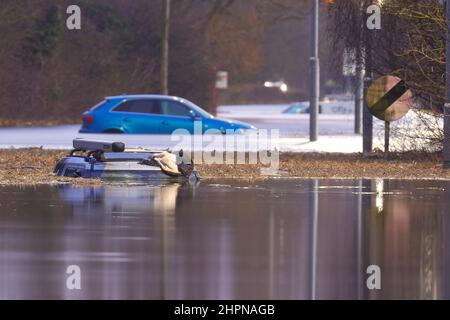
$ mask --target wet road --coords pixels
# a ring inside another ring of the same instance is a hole
[[[19,147],[40,147],[58,149],[66,149],[71,147],[72,140],[77,137],[109,140],[112,139],[119,139],[124,141],[131,146],[139,146],[163,149],[174,146],[180,141],[171,137],[171,135],[137,135],[83,134],[77,133],[81,125],[76,124],[72,125],[67,125],[47,127],[17,128],[0,128],[0,148]],[[269,137],[275,138],[269,130],[277,129],[277,136],[286,140],[286,141],[279,140],[280,147],[290,148],[297,143],[296,139],[302,139],[306,141],[309,134],[309,119],[308,115],[270,115],[266,117],[261,116],[257,117],[248,114],[243,118],[238,119],[253,124],[259,129],[267,130]],[[346,115],[323,115],[319,118],[320,134],[328,136],[336,135],[343,136],[349,136],[358,140],[358,148],[360,144],[358,135],[353,137],[353,117]]]
[[[88,187],[50,186],[20,188],[0,187],[0,299],[37,298],[66,299],[90,298],[109,299],[320,299],[435,299],[450,298],[450,223],[449,210],[450,182],[361,180],[351,181],[311,180],[272,180],[255,183],[218,181],[203,181],[197,186],[174,184]],[[81,290],[68,290],[66,268],[75,264],[81,269]],[[370,265],[379,266],[381,271],[381,290],[369,290],[366,284],[369,275],[365,272]]]
[[[298,124],[294,122],[288,124],[280,125],[281,130],[275,133],[269,130],[274,129],[274,122],[267,123],[262,120],[258,120],[258,127],[267,131],[257,136],[235,135],[231,137],[231,144],[226,136],[217,135],[196,137],[189,135],[183,135],[173,136],[169,135],[105,134],[78,134],[79,125],[73,125],[33,128],[0,128],[0,148],[15,148],[42,147],[48,149],[71,149],[73,138],[85,138],[110,141],[120,141],[125,143],[127,147],[142,147],[163,150],[168,148],[201,151],[214,149],[218,151],[225,150],[242,151],[272,150],[302,152],[314,151],[319,152],[361,152],[362,146],[362,137],[358,135],[344,135],[322,136],[318,142],[310,143],[308,136],[297,138],[290,136],[289,130],[298,128]],[[242,146],[248,146],[246,150],[242,150]],[[375,138],[375,146],[379,142]]]

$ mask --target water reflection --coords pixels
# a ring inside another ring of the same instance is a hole
[[[81,188],[70,187],[0,188],[0,298],[23,298],[188,299],[329,299],[416,299],[440,299],[449,297],[449,226],[448,211],[450,183],[431,181],[358,180],[354,181],[309,180],[275,180],[253,183],[228,181],[205,181],[196,187],[181,184],[91,187]],[[82,272],[82,291],[66,290],[66,267],[73,264],[80,265]],[[379,265],[382,271],[381,290],[368,290],[366,269],[370,265]]]

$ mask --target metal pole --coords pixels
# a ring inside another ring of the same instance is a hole
[[[318,109],[319,105],[320,85],[320,78],[319,47],[319,0],[313,0],[313,3],[311,19],[311,47],[310,70],[310,141],[317,141],[318,137]]]
[[[373,118],[371,114],[367,105],[367,101],[363,100],[363,153],[372,152],[373,146]],[[372,60],[371,33],[363,32],[366,30],[364,25],[362,28],[361,41],[365,40],[365,57],[366,75],[364,87],[364,97],[367,93],[367,89],[371,82],[373,77],[372,70]],[[367,38],[363,36],[367,33]],[[364,8],[362,5],[362,9]]]
[[[356,74],[355,107],[355,111],[354,134],[362,134],[362,115],[364,95],[364,66],[362,61],[362,57],[358,57]],[[362,52],[359,52],[358,55],[362,55]],[[360,46],[360,50],[362,49]]]
[[[360,32],[358,40],[358,46],[356,54],[356,77],[355,100],[355,117],[354,130],[355,134],[362,134],[362,116],[364,100],[364,87],[365,65],[365,59],[363,39],[365,24],[364,5],[364,1],[360,1],[360,22],[359,20],[360,28]]]
[[[214,64],[211,69],[212,82],[211,83],[211,95],[210,99],[211,99],[210,113],[215,116],[217,116],[218,97],[217,96],[217,87],[216,83],[217,79],[217,68]]]
[[[163,0],[162,13],[163,20],[162,21],[162,32],[161,55],[161,71],[160,69],[161,94],[166,95],[168,94],[168,71],[169,49],[170,17],[170,4],[171,0]]]
[[[384,142],[385,159],[388,159],[389,155],[390,137],[390,123],[389,121],[385,121],[385,144]]]
[[[371,152],[373,148],[373,122],[372,115],[370,112],[366,102],[364,100],[363,115],[363,152],[366,153]],[[366,78],[365,80],[364,91],[364,96],[366,96],[368,87],[371,80],[371,78]]]
[[[450,0],[446,0],[446,19],[447,23],[446,42],[446,102],[444,106],[444,143],[443,148],[444,168],[450,169],[450,29],[449,31],[450,23],[450,3],[447,2]]]

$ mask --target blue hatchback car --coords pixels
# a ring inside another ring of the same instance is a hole
[[[83,114],[83,124],[79,132],[82,133],[117,133],[140,134],[170,134],[177,129],[185,129],[190,133],[199,132],[200,127],[202,133],[210,129],[215,129],[219,132],[225,134],[227,130],[232,130],[238,132],[255,129],[252,125],[232,120],[220,119],[213,116],[193,103],[185,99],[173,96],[153,95],[124,95],[118,96],[107,97],[101,102]]]

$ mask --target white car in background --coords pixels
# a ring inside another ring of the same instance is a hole
[[[355,109],[354,99],[350,96],[342,96],[336,97],[333,96],[329,97],[325,97],[319,104],[319,114],[353,114]],[[288,108],[281,113],[288,114],[305,114],[309,113],[309,101],[304,101],[291,104]]]

